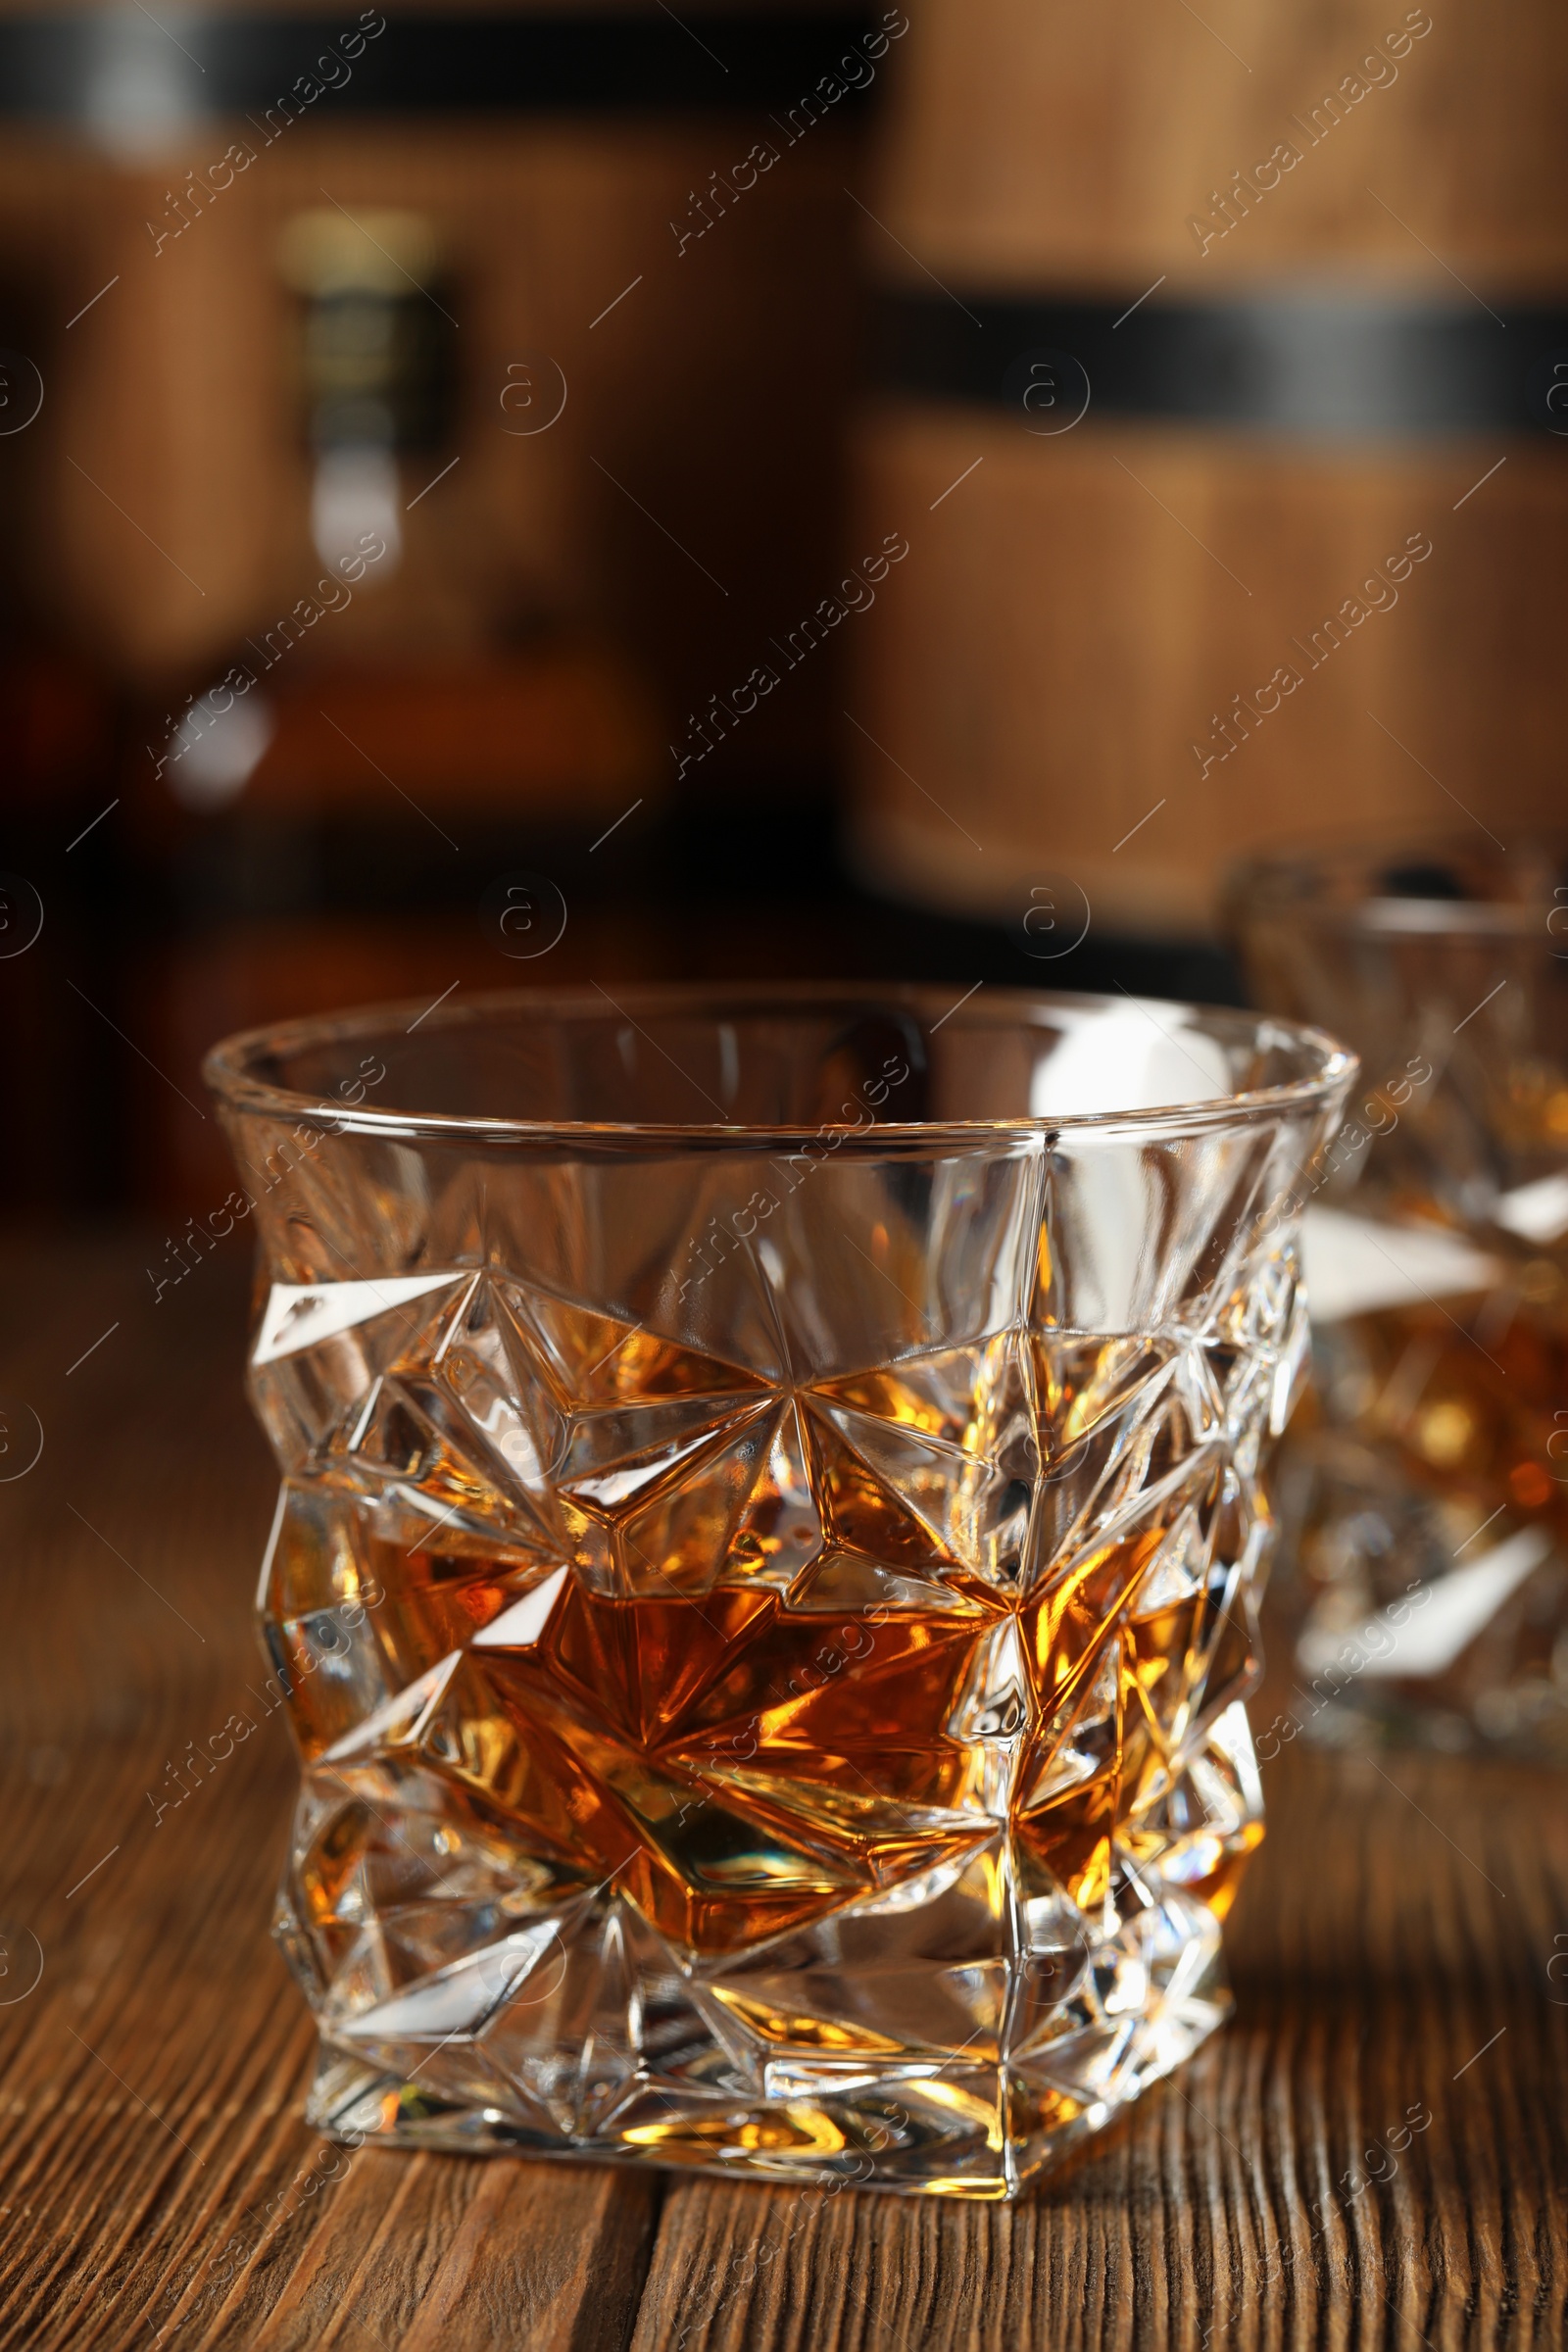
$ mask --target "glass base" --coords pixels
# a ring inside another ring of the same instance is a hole
[[[923,2060],[781,2056],[748,2068],[711,2036],[650,2067],[588,2042],[521,2057],[516,2005],[504,2003],[483,2026],[418,2051],[405,2043],[410,2066],[402,2076],[324,2034],[306,2118],[319,2132],[354,2144],[369,2139],[416,2148],[639,2163],[747,2175],[755,2179],[987,2200],[1008,2200],[1197,2050],[1231,2011],[1215,1917],[1204,1905],[1176,1896],[1150,1907],[1086,1953],[1075,1991],[1052,2007],[1007,2060],[958,2049]],[[1012,1988],[1014,2007],[1028,2007],[1027,1962]],[[690,1986],[694,2012],[710,2005]],[[605,1940],[615,1940],[613,1904]]]

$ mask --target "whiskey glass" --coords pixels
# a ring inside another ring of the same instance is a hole
[[[1258,1474],[1308,1348],[1289,1194],[1338,1120],[1353,1058],[1309,1028],[1161,1004],[882,987],[517,994],[361,1012],[232,1038],[208,1058],[260,1249],[250,1391],[283,1476],[258,1596],[272,1697],[289,1712],[303,1771],[275,1930],[320,2027],[311,2121],[347,2138],[711,2168],[756,2177],[1002,2199],[1187,2056],[1226,2014],[1218,1930],[1262,1819],[1245,1699],[1257,1675],[1256,1598],[1271,1524]]]
[[[1449,1749],[1490,1748],[1568,1763],[1568,836],[1494,840],[1478,823],[1466,835],[1322,844],[1257,858],[1236,876],[1232,917],[1256,999],[1274,1009],[1330,1023],[1361,1055],[1363,1086],[1305,1210],[1304,1250],[1318,1369],[1313,1401],[1288,1439],[1277,1481],[1288,1569],[1277,1588],[1295,1638],[1296,1692],[1284,1737],[1300,1727],[1335,1740],[1376,1733]]]

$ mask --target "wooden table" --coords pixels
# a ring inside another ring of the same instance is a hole
[[[746,2184],[598,2167],[328,2149],[301,2120],[312,2029],[267,1933],[295,1771],[276,1721],[159,1818],[172,1764],[221,1725],[258,1672],[248,1610],[274,1485],[239,1393],[247,1274],[237,1238],[154,1305],[146,1264],[168,1268],[162,1234],[5,1248],[3,1394],[30,1402],[46,1433],[37,1466],[1,1487],[5,1808],[0,2344],[37,2346],[436,2347],[1081,2347],[1563,2345],[1568,2336],[1568,1784],[1544,1774],[1433,1758],[1326,1756],[1298,1741],[1265,1769],[1273,1825],[1229,1936],[1239,2014],[1199,2059],[1016,2209]]]

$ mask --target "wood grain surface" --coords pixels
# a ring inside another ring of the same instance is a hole
[[[1568,1818],[1561,1780],[1453,1759],[1322,1754],[1298,1741],[1265,1768],[1272,1827],[1229,1935],[1239,2012],[1198,2060],[1015,2210],[558,2165],[327,2148],[301,2120],[311,2028],[266,1932],[295,1771],[276,1718],[156,1819],[173,1762],[220,1728],[259,1675],[248,1610],[273,1482],[239,1394],[247,1276],[237,1237],[155,1306],[143,1264],[163,1260],[163,1234],[10,1244],[0,1255],[0,1381],[13,1467],[27,1454],[25,1402],[45,1433],[36,1466],[0,1484],[5,1845],[0,1872],[0,2344],[37,2346],[507,2348],[958,2347],[1409,2347],[1560,2346],[1568,2333]]]
[[[1114,14],[1061,0],[926,0],[901,52],[877,212],[889,234],[865,239],[872,266],[913,285],[929,270],[956,289],[1142,289],[1165,272],[1165,298],[1266,284],[1300,269],[1384,284],[1410,275],[1432,291],[1453,291],[1452,269],[1470,283],[1559,290],[1568,265],[1568,213],[1542,200],[1568,92],[1568,17],[1543,0],[1524,0],[1504,15],[1356,0],[1282,9],[1268,0],[1228,0],[1200,10],[1136,0]],[[1301,163],[1250,209],[1244,232],[1204,245],[1188,222],[1281,141],[1295,145]]]

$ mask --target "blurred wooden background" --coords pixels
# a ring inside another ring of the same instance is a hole
[[[36,948],[0,965],[0,1099],[29,1105],[0,1197],[37,1211],[133,1200],[185,1209],[224,1173],[197,1080],[201,1048],[225,1029],[363,996],[693,972],[865,972],[1227,996],[1239,985],[1215,926],[1216,882],[1239,850],[1317,826],[1479,824],[1499,837],[1556,810],[1568,461],[1542,387],[1568,359],[1568,227],[1549,191],[1568,86],[1568,25],[1537,0],[1497,23],[1350,0],[1083,13],[1055,0],[859,9],[442,6],[397,12],[284,132],[267,113],[361,12],[332,6],[33,12],[0,4],[0,342],[43,382],[37,419],[0,434],[0,867],[40,892],[49,916]],[[428,284],[398,291],[441,344],[443,416],[395,450],[397,552],[269,669],[246,709],[271,731],[240,786],[197,790],[201,757],[169,758],[182,716],[318,590],[309,307],[280,251],[311,214],[364,235],[395,216],[436,255]],[[508,959],[481,921],[485,890],[514,872],[547,876],[572,910],[547,958]],[[1042,433],[1011,376],[1039,343],[1078,336],[1094,362],[1082,422]],[[547,430],[518,431],[521,368],[566,394]],[[868,593],[852,571],[890,535],[909,548]],[[1023,931],[1041,890],[1066,890],[1073,923]],[[237,138],[256,159],[225,187],[214,167]]]
[[[669,898],[693,896],[692,857],[671,831],[678,762],[667,747],[830,587],[841,565],[845,418],[858,361],[851,184],[864,167],[865,108],[857,90],[803,113],[798,104],[862,32],[856,11],[743,7],[687,28],[648,3],[606,18],[580,8],[611,94],[603,106],[571,99],[553,51],[525,49],[511,86],[486,87],[482,12],[420,11],[419,39],[450,24],[463,110],[421,112],[395,18],[356,68],[397,67],[396,107],[355,110],[329,89],[283,131],[267,111],[279,62],[254,64],[255,102],[145,140],[37,116],[12,123],[0,162],[12,343],[35,357],[49,393],[36,423],[0,443],[0,497],[14,516],[11,660],[0,679],[0,740],[11,824],[0,864],[33,878],[53,915],[24,977],[0,963],[0,986],[46,1020],[0,1046],[14,1089],[49,1096],[65,1063],[114,1085],[98,1131],[125,1130],[132,1192],[173,1205],[212,1188],[223,1157],[196,1114],[200,1052],[223,1029],[350,998],[663,968],[692,959],[693,931],[668,925]],[[397,453],[400,547],[262,676],[280,624],[324,574],[313,538],[303,305],[279,264],[288,224],[329,207],[372,233],[390,208],[430,226],[440,270],[427,289],[452,374],[451,421],[432,445]],[[710,905],[714,932],[744,931],[747,899],[797,889],[802,858],[830,862],[824,814],[838,696],[833,653],[758,708],[736,758],[722,745],[682,808],[719,810],[738,923]],[[255,670],[273,738],[239,793],[189,805],[197,761],[167,759],[181,713],[237,661]],[[564,875],[576,916],[547,971],[503,960],[477,919],[489,881],[522,865]],[[79,1161],[38,1138],[0,1182],[36,1204],[83,1191]],[[183,14],[173,54],[143,24],[138,53],[192,80],[222,13]],[[517,397],[521,371],[563,389],[560,416],[538,432]],[[640,24],[665,36],[647,97],[625,84]],[[305,69],[319,43],[292,11],[274,54]],[[760,139],[778,159],[737,192],[737,168]],[[236,140],[256,159],[227,182],[211,169]]]

